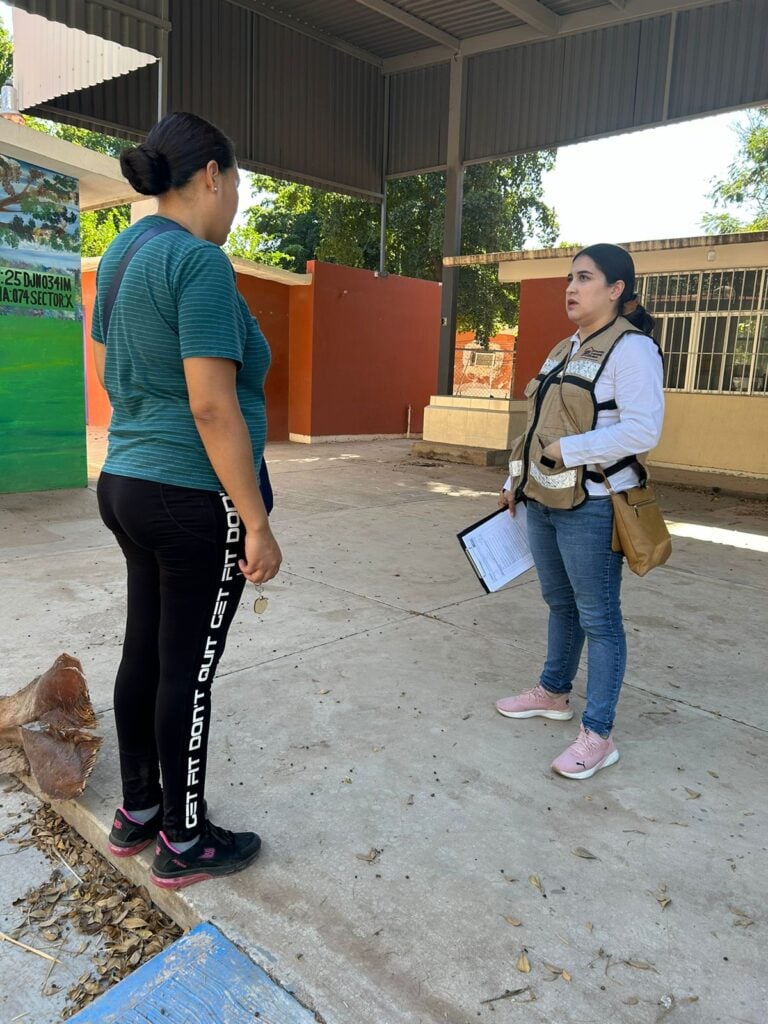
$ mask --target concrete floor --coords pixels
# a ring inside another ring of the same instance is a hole
[[[677,537],[672,562],[642,581],[627,573],[624,594],[630,661],[615,734],[622,761],[585,783],[553,777],[548,764],[575,735],[575,723],[506,720],[493,711],[493,700],[537,681],[547,621],[533,572],[498,595],[484,596],[456,541],[455,533],[493,508],[503,473],[479,467],[413,464],[406,441],[311,446],[274,445],[268,453],[278,501],[272,522],[286,559],[262,619],[244,601],[215,684],[208,795],[213,818],[228,827],[257,827],[265,841],[262,859],[245,873],[157,899],[183,925],[210,920],[330,1024],[469,1024],[478,1020],[540,1024],[766,1023],[768,1016],[766,879],[768,719],[764,694],[768,529],[765,504],[667,488],[661,494],[669,520],[724,530],[709,540]],[[0,497],[0,616],[6,692],[25,683],[64,649],[82,659],[106,740],[84,798],[58,809],[100,846],[120,793],[110,699],[124,613],[122,556],[98,520],[93,490]],[[145,856],[127,866],[133,880],[146,880]],[[525,948],[531,973],[515,968]],[[567,970],[570,982],[545,965]],[[529,991],[490,1002],[508,991]]]

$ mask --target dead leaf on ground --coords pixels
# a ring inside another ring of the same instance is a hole
[[[672,902],[671,896],[668,895],[668,888],[666,884],[662,884],[656,892],[650,893],[653,895],[657,902],[664,911]]]
[[[382,850],[375,848],[370,848],[367,853],[358,853],[355,855],[357,859],[369,863],[373,863],[377,861],[382,852]]]
[[[598,860],[599,858],[586,848],[582,847],[577,847],[572,850],[573,854],[578,857],[583,859],[594,860]]]
[[[406,802],[406,806],[413,806],[414,802],[414,794],[410,794],[407,799]]]
[[[181,935],[181,930],[151,904],[147,890],[132,886],[80,836],[49,808],[43,805],[30,819],[28,832],[16,845],[37,847],[53,861],[55,869],[51,879],[26,893],[19,904],[28,908],[28,923],[48,942],[61,942],[79,935],[99,934],[104,944],[89,968],[67,991],[68,1001],[62,1015],[64,1020],[76,1014],[96,997],[131,973],[133,969],[160,952]],[[53,995],[62,989],[55,976],[41,988],[45,995]],[[70,874],[62,876],[62,864]],[[85,952],[85,942],[79,952]]]
[[[751,926],[755,923],[748,913],[736,907],[729,907],[729,909],[736,919],[732,922],[734,927],[739,927],[746,928]]]
[[[520,953],[516,965],[516,969],[522,973],[530,973],[531,969],[530,961],[524,948]]]
[[[528,880],[530,884],[540,892],[544,895],[544,889],[540,878],[538,874],[531,874]]]
[[[688,795],[688,799],[697,799],[701,797],[701,792],[690,789],[686,786],[685,788]]]
[[[504,920],[513,927],[517,927],[521,926],[523,922],[515,917],[509,916],[505,916]]]

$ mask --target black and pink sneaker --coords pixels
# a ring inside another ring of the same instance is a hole
[[[158,833],[154,859],[150,874],[153,883],[162,888],[181,888],[216,877],[235,873],[249,866],[258,854],[261,844],[260,836],[252,832],[232,832],[216,826],[206,819],[203,833],[193,847],[183,852],[178,852],[162,831]]]
[[[162,805],[155,816],[146,823],[142,823],[131,817],[130,813],[121,807],[117,809],[108,839],[108,846],[110,853],[117,857],[126,857],[135,855],[152,843],[162,826]]]

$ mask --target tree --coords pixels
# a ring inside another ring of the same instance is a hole
[[[282,266],[300,273],[305,271],[307,259],[313,259],[320,240],[319,218],[317,209],[324,193],[310,187],[286,182],[278,182],[264,175],[252,175],[252,195],[261,202],[247,211],[246,221],[232,232],[227,243],[227,251],[232,255],[251,259],[270,265]]]
[[[13,45],[10,33],[0,24],[0,87],[7,81],[12,80],[13,74]]]
[[[705,230],[710,233],[725,233],[768,230],[768,107],[763,107],[749,112],[745,121],[735,127],[741,143],[737,157],[731,166],[725,178],[715,182],[709,197],[721,211],[706,214],[702,222]],[[728,207],[735,208],[737,212],[732,212]]]
[[[281,265],[301,273],[312,258],[375,270],[379,262],[379,206],[355,198],[261,176],[254,177],[254,197],[260,202],[248,211],[245,224],[231,237],[230,253]],[[556,215],[541,199],[543,173],[554,165],[555,153],[543,152],[466,168],[464,189],[463,248],[464,253],[516,250],[534,238],[542,245],[553,245],[558,233]],[[433,280],[441,280],[443,224],[445,208],[445,176],[441,172],[398,179],[389,184],[386,247],[389,272]],[[503,325],[515,322],[517,314],[517,288],[499,284],[494,266],[472,266],[460,271],[458,302],[458,328],[473,331],[483,344]]]

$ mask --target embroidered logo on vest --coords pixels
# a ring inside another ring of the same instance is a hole
[[[602,360],[605,349],[597,349],[593,347],[590,347],[582,351],[578,350],[578,355],[580,359],[585,359]]]

